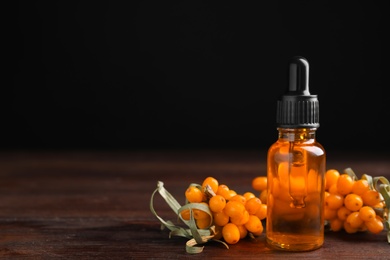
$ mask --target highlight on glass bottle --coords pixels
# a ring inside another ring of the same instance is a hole
[[[324,216],[323,212],[324,194],[324,179],[326,167],[325,151],[321,144],[316,141],[316,131],[319,126],[319,109],[317,95],[310,95],[308,82],[309,65],[306,59],[302,57],[294,57],[289,68],[290,75],[288,89],[278,102],[277,109],[277,121],[278,139],[269,149],[267,159],[267,167],[268,189],[266,234],[268,243],[271,247],[283,250],[296,251],[305,251],[317,249],[323,245],[324,239]]]

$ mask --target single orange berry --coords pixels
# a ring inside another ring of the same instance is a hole
[[[180,214],[183,220],[188,220],[186,221],[190,220],[190,209],[185,209],[181,211]]]
[[[336,184],[332,184],[329,189],[330,190],[328,190],[330,194],[339,194],[337,187],[337,182]]]
[[[225,199],[226,200],[231,197],[230,196],[229,190],[230,190],[228,186],[224,184],[220,184],[218,187],[216,194],[219,195],[223,196]]]
[[[203,193],[200,189],[195,186],[189,186],[185,192],[185,196],[187,200],[191,203],[198,203],[202,202],[204,198],[204,194]]]
[[[334,184],[336,184],[338,179],[340,175],[339,171],[338,171],[334,169],[330,169],[326,171],[325,176],[325,190],[329,190],[330,187]]]
[[[354,228],[346,221],[343,222],[343,227],[346,232],[351,234],[354,233],[358,232],[359,229],[358,228]]]
[[[353,228],[359,229],[358,228],[365,222],[360,218],[359,213],[360,212],[353,212],[347,217],[346,222]]]
[[[221,226],[221,227],[226,225],[229,221],[229,216],[223,211],[219,212],[214,212],[212,213],[214,222],[217,226]]]
[[[214,192],[215,193],[217,192],[218,188],[219,185],[218,180],[213,177],[209,177],[205,178],[202,184],[203,189],[204,188],[208,185],[209,185]]]
[[[256,197],[250,199],[246,202],[245,207],[248,212],[253,215],[254,214],[259,210],[260,206],[262,203],[260,199]]]
[[[205,229],[211,226],[212,222],[211,224],[211,218],[208,214],[206,218],[198,219],[196,219],[195,222],[198,228],[201,229]]]
[[[267,188],[267,177],[265,176],[258,176],[260,177],[255,177],[252,181],[252,186],[254,190],[259,191],[266,190]]]
[[[223,210],[224,209],[226,205],[226,201],[224,197],[221,195],[216,195],[212,197],[211,197],[209,201],[209,206],[211,211],[215,212],[219,212]]]
[[[225,214],[232,218],[239,218],[243,216],[246,210],[244,205],[242,203],[235,201],[228,201],[224,209]]]
[[[381,232],[384,228],[384,225],[381,218],[380,219],[378,215],[375,218],[369,221],[364,222],[368,230],[372,233],[377,234]]]
[[[250,192],[246,192],[242,195],[245,197],[246,201],[247,201],[252,198],[256,197],[256,195],[254,193]]]
[[[239,202],[244,205],[246,204],[246,199],[243,195],[237,194],[233,196],[228,200],[232,201],[236,201]]]
[[[330,194],[330,195],[326,197],[325,202],[325,206],[329,208],[330,209],[336,210],[342,207],[344,202],[344,197],[342,195],[334,194]]]
[[[343,220],[339,219],[340,218],[335,218],[330,221],[330,229],[335,232],[340,231],[343,227]]]
[[[256,211],[255,215],[261,220],[265,219],[267,216],[267,205],[265,204],[261,204],[258,210],[259,211]]]
[[[248,233],[248,231],[244,225],[237,225],[238,228],[240,233],[240,239],[242,239],[246,237]]]
[[[343,220],[341,221],[345,221],[350,214],[351,214],[351,210],[348,209],[344,206],[343,206],[337,210],[337,215],[338,219]]]
[[[237,195],[237,192],[234,190],[230,189],[228,192],[228,196],[227,200],[229,200],[236,195]]]
[[[238,225],[244,225],[249,219],[250,215],[249,215],[248,211],[245,210],[242,215],[235,217],[230,217],[230,222],[235,224]]]
[[[365,192],[364,192],[362,196],[363,202],[364,205],[373,206],[377,205],[381,200],[380,193],[378,191],[374,190],[369,190]]]
[[[327,220],[331,220],[335,218],[337,218],[337,210],[335,209],[330,209],[329,207],[325,206],[324,209],[324,218]]]
[[[262,203],[267,204],[267,201],[268,193],[267,189],[262,191],[261,192],[259,196],[260,199]]]
[[[360,209],[363,205],[363,199],[359,195],[352,193],[351,193],[347,195],[346,196],[344,199],[344,204],[346,208],[352,211],[359,211]]]
[[[229,223],[225,225],[222,230],[222,235],[226,243],[231,244],[236,244],[240,239],[240,232],[237,226],[238,225],[236,225],[232,223]]]
[[[353,186],[352,189],[352,193],[356,194],[361,196],[365,192],[371,189],[370,188],[368,181],[364,179],[360,179],[360,180],[355,181]]]
[[[372,207],[368,206],[363,206],[359,211],[360,214],[359,214],[363,221],[368,221],[372,220],[376,217],[376,213],[374,209]]]
[[[354,184],[354,181],[351,176],[345,173],[343,174],[341,174],[337,181],[337,190],[341,195],[345,195],[350,193],[352,192],[352,188]]]
[[[258,217],[254,215],[250,215],[249,218],[249,219],[245,224],[246,229],[250,232],[256,233],[264,231],[263,230],[263,226],[261,221]]]

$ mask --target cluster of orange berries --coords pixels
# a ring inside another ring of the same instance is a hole
[[[221,184],[213,177],[206,177],[201,185],[190,185],[185,192],[187,203],[192,203],[206,206],[208,210],[202,210],[198,208],[194,208],[191,213],[189,208],[180,212],[182,220],[189,220],[192,213],[196,224],[199,229],[207,228],[214,224],[216,231],[216,239],[222,238],[227,244],[234,244],[248,235],[259,236],[263,231],[263,225],[261,221],[266,218],[267,210],[266,204],[262,203],[261,199],[252,192],[246,192],[242,194],[238,194],[235,190],[231,189],[225,184]]]
[[[341,173],[333,168],[326,171],[325,180],[325,203],[324,216],[332,231],[338,231],[343,229],[348,233],[355,233],[361,231],[369,231],[375,234],[380,233],[384,228],[383,219],[383,215],[376,213],[379,212],[383,212],[385,205],[382,195],[376,190],[372,188],[366,179],[357,179],[354,174],[348,174],[348,172]]]

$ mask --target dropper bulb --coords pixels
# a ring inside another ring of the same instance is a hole
[[[289,128],[319,128],[319,103],[316,95],[311,95],[309,91],[309,63],[304,57],[298,56],[294,56],[288,65],[289,77],[287,90],[285,94],[281,96],[277,103],[277,117],[276,121],[278,127]]]
[[[291,63],[290,61],[289,74],[289,79],[288,94],[293,95],[310,95],[309,88],[309,64],[308,62],[305,58],[298,56],[294,57],[293,57]]]

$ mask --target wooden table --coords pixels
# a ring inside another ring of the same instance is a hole
[[[368,233],[351,234],[327,231],[324,246],[316,251],[300,253],[290,253],[275,251],[266,247],[264,234],[256,239],[244,239],[227,249],[218,243],[207,243],[201,255],[192,255],[185,252],[186,239],[181,237],[168,237],[168,230],[160,230],[160,224],[149,208],[150,197],[156,186],[158,181],[163,181],[166,189],[177,198],[180,203],[184,203],[184,191],[191,182],[200,183],[206,176],[213,176],[238,192],[252,191],[251,182],[255,176],[265,175],[266,151],[116,151],[112,152],[84,151],[32,151],[2,151],[0,155],[0,254],[1,258],[20,259],[53,259],[57,258],[78,259],[192,259],[199,257],[218,259],[278,259],[283,257],[305,259],[313,258],[332,259],[390,259],[390,250],[385,231],[376,235]],[[390,155],[384,154],[340,152],[336,153],[328,152],[328,168],[335,168],[341,171],[349,166],[359,175],[365,173],[375,176],[383,175],[390,179]],[[175,215],[160,197],[156,195],[155,208],[160,216],[166,219],[175,220]]]

